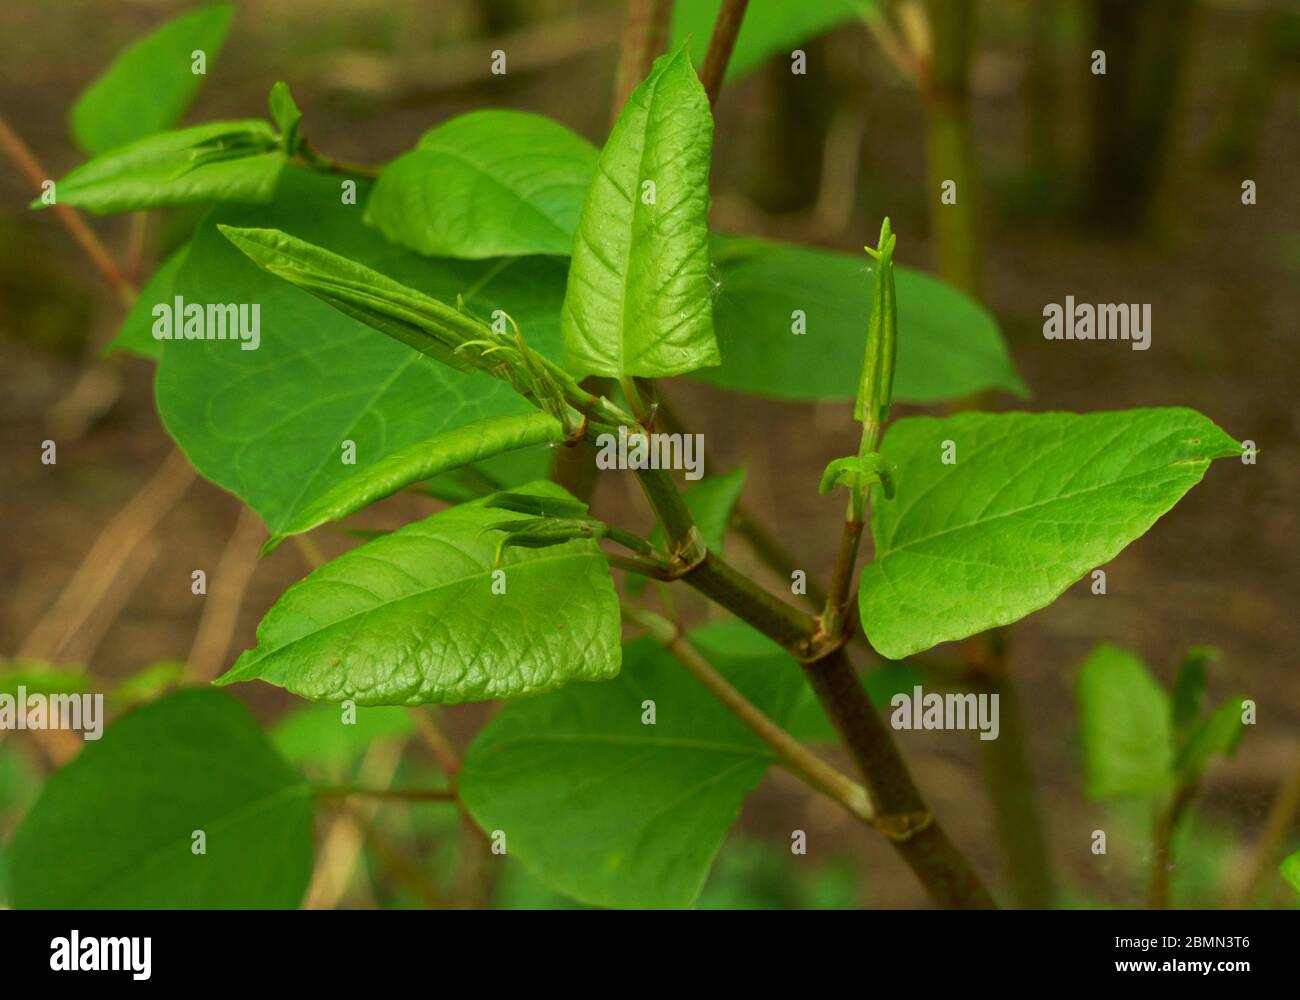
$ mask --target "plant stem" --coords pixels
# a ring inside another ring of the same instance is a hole
[[[348,176],[356,176],[373,179],[379,176],[379,167],[333,158],[317,151],[304,140],[299,144],[299,154],[305,166],[317,172]]]
[[[725,78],[726,71],[748,4],[749,0],[724,0],[715,21],[704,63],[698,75],[709,99],[711,107],[715,106]]]
[[[841,648],[820,651],[815,645],[810,618],[764,590],[707,550],[702,560],[685,570],[680,578],[789,650],[801,663],[821,703],[865,778],[879,825],[938,905],[949,907],[991,908],[996,905],[976,874],[926,808],[887,729],[875,713],[864,688]],[[637,474],[677,552],[697,532],[671,478],[661,470],[642,470]]]
[[[1290,832],[1300,811],[1300,760],[1297,761],[1279,789],[1270,808],[1264,830],[1257,841],[1248,876],[1241,884],[1233,899],[1233,908],[1243,909],[1249,906],[1254,893],[1267,876],[1276,874],[1278,861]]]
[[[661,644],[712,694],[758,736],[770,745],[799,777],[812,787],[834,800],[859,819],[871,823],[874,815],[866,789],[832,767],[779,726],[717,672],[713,667],[686,639],[679,625],[646,609],[624,605],[623,612],[625,619],[636,625]]]
[[[946,908],[995,909],[996,904],[978,876],[930,812],[892,738],[867,697],[860,679],[841,648],[813,663],[804,664],[804,672],[823,707],[862,774],[878,816],[876,822],[911,869],[917,875],[936,904]]]
[[[648,74],[656,54],[662,51],[666,40],[673,4],[672,0],[628,0],[619,49],[619,59],[611,108],[611,122],[616,120],[631,93],[639,82]]]
[[[122,303],[129,308],[136,296],[138,290],[122,271],[98,238],[74,209],[56,201],[52,207],[56,217],[85,253],[95,268],[117,293]],[[0,146],[18,169],[39,192],[45,181],[52,179],[24,141],[9,125],[4,117],[0,115]]]
[[[1036,791],[1036,781],[1026,741],[1023,713],[1014,682],[1006,668],[1005,639],[1001,629],[973,637],[962,644],[964,667],[958,683],[968,681],[998,699],[1000,723],[999,739],[980,742],[985,774],[1015,905],[1023,908],[1044,909],[1053,905],[1055,892],[1045,829]]]
[[[940,275],[949,283],[978,299],[981,282],[981,261],[977,218],[978,184],[969,111],[969,70],[975,17],[973,0],[927,0],[928,21],[933,37],[933,53],[921,76],[921,95],[928,114],[928,165],[932,224],[937,244]],[[955,182],[956,200],[951,204],[942,204],[939,196],[945,181]]]
[[[1172,848],[1173,835],[1179,822],[1196,793],[1196,784],[1180,784],[1171,794],[1166,804],[1157,812],[1153,828],[1153,853],[1151,865],[1151,878],[1148,901],[1149,908],[1155,910],[1167,909],[1169,904],[1170,880],[1173,865]]]
[[[837,639],[845,634],[857,555],[864,526],[860,513],[854,509],[856,505],[852,503],[845,521],[830,586],[820,621],[820,630],[831,639]]]
[[[456,794],[453,790],[437,789],[372,788],[345,785],[317,787],[314,791],[317,796],[327,798],[335,798],[357,796],[404,801],[457,802]]]

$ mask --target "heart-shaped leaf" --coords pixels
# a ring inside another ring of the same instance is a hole
[[[861,618],[869,640],[882,655],[897,660],[937,644],[1010,623],[1049,604],[1084,573],[1108,561],[1142,534],[1203,476],[1212,459],[1240,454],[1240,446],[1205,416],[1182,407],[1088,414],[968,413],[949,418],[906,418],[889,427],[880,451],[895,468],[895,497],[875,499],[872,520],[875,556],[863,571],[860,588]]]

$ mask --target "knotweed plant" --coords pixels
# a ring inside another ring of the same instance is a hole
[[[205,205],[209,213],[135,299],[115,346],[157,359],[156,406],[168,432],[201,475],[241,497],[266,523],[266,552],[405,490],[442,500],[436,512],[391,531],[369,532],[285,591],[261,619],[255,642],[212,685],[184,687],[125,713],[50,780],[10,845],[16,905],[298,906],[313,869],[313,810],[366,792],[406,801],[412,810],[460,810],[467,833],[574,900],[607,906],[691,906],[743,802],[774,763],[886,839],[939,906],[991,907],[995,898],[923,798],[894,743],[880,665],[1008,625],[1044,607],[1148,531],[1219,459],[1242,455],[1242,446],[1204,415],[1181,407],[1092,412],[967,412],[891,420],[892,404],[958,401],[998,391],[1026,397],[992,318],[968,296],[894,262],[896,237],[887,218],[858,255],[709,231],[712,106],[736,38],[735,3],[726,3],[716,32],[678,33],[626,97],[601,148],[544,116],[499,108],[469,112],[430,129],[411,150],[376,170],[324,155],[284,83],[270,91],[270,117],[171,128],[192,92],[191,53],[217,48],[230,14],[222,5],[179,19],[128,51],[83,99],[72,121],[90,158],[33,202],[105,214]],[[593,467],[604,435],[632,443],[693,429],[661,399],[663,380],[685,377],[745,396],[852,401],[861,446],[797,488],[825,494],[826,532],[841,536],[833,566],[786,565],[787,587],[763,587],[723,556],[724,533],[743,491],[743,472],[710,475],[683,490],[672,470],[650,460],[596,475],[635,477],[658,525],[645,535],[625,510],[593,515],[589,494],[552,469]],[[1125,770],[1115,710],[1102,708],[1128,655],[1112,649],[1084,670],[1085,726],[1097,794],[1139,788],[1175,822],[1208,754],[1230,749],[1240,732],[1239,704],[1198,729],[1200,694],[1186,693],[1158,735],[1156,778]],[[423,731],[447,769],[440,786],[366,787],[305,777],[286,737],[270,742],[230,692],[259,681],[315,702],[322,741]],[[427,705],[501,701],[459,761],[435,731]],[[687,587],[723,611],[714,624],[687,628],[673,610]],[[258,306],[258,342],[223,325],[211,303]],[[808,746],[834,735],[853,766],[849,775]],[[770,46],[781,19],[765,12],[751,43]],[[146,91],[171,115],[127,113]],[[1151,693],[1135,727],[1162,716],[1161,693]],[[756,63],[743,38],[736,65]]]

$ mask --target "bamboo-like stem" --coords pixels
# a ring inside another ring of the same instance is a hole
[[[137,291],[98,238],[74,209],[58,202],[56,188],[56,200],[52,207],[56,217],[85,253],[97,271],[118,294],[123,304],[129,308],[135,298]],[[4,117],[0,114],[0,146],[18,169],[39,192],[45,181],[52,179],[24,141],[10,126]]]
[[[703,559],[682,573],[683,580],[783,646],[799,659],[820,701],[864,777],[880,827],[938,905],[946,907],[990,908],[996,905],[981,880],[929,812],[888,731],[875,712],[858,677],[841,648],[817,649],[810,618],[767,592],[710,551]],[[638,475],[677,552],[697,532],[671,479],[662,470],[642,470]]]
[[[866,789],[827,763],[783,729],[732,685],[691,645],[678,625],[646,609],[624,605],[623,612],[625,619],[639,627],[668,650],[692,676],[757,735],[772,747],[793,772],[813,788],[837,802],[854,816],[868,823],[872,822],[874,814]]]
[[[845,520],[829,589],[820,621],[820,630],[831,638],[838,638],[846,633],[854,572],[864,524],[859,512],[854,510],[852,504]]]
[[[726,71],[748,4],[749,0],[724,0],[715,21],[704,63],[699,72],[699,77],[709,99],[711,107],[715,106],[725,78]]]
[[[941,907],[988,909],[997,906],[982,881],[930,812],[890,734],[867,697],[860,679],[841,648],[814,663],[804,664],[804,672],[823,707],[862,774],[877,814],[876,824],[890,839],[892,845],[920,880],[935,903]]]

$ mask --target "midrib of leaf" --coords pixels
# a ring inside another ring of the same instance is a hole
[[[300,794],[308,798],[312,793],[312,787],[306,780],[284,787],[269,795],[264,795],[246,802],[212,821],[203,823],[200,828],[206,831],[220,831],[235,823],[278,805]],[[168,853],[189,840],[191,835],[185,834],[173,840],[169,839],[144,854],[118,867],[109,875],[101,879],[83,894],[86,900],[93,900],[96,894],[126,875],[138,875],[157,865]]]
[[[493,570],[489,568],[450,580],[440,582],[395,599],[332,621],[324,626],[296,637],[285,644],[268,649],[266,653],[249,662],[249,667],[254,666],[272,655],[278,654],[322,632],[381,611],[391,610],[412,600],[425,597],[435,592],[489,576]],[[516,563],[510,568],[519,569],[570,560],[589,559],[600,554],[596,552],[578,552],[554,556],[539,556]],[[342,580],[314,581],[315,585],[322,584],[359,586]],[[447,543],[448,539],[423,536],[425,540]],[[370,555],[373,560],[384,562],[378,556]],[[385,564],[392,568],[392,563]]]
[[[891,548],[876,558],[874,562],[882,562],[890,556],[943,536],[982,527],[1004,518],[1015,517],[1040,507],[1113,488],[1132,480],[1142,479],[1157,473],[1160,469],[1146,469],[1141,472],[1109,481],[1101,485],[1055,496],[986,518],[980,515],[974,520],[937,531]],[[900,514],[891,538],[896,536],[906,514],[912,510],[920,499],[942,483],[940,479],[910,504],[908,510]],[[1183,465],[1210,465],[1211,458],[1195,458],[1170,463],[1164,468],[1173,468]],[[1106,448],[1112,444],[1119,435],[1107,442]],[[1022,473],[1033,467],[1028,465]],[[1160,480],[1162,484],[1171,480]]]

